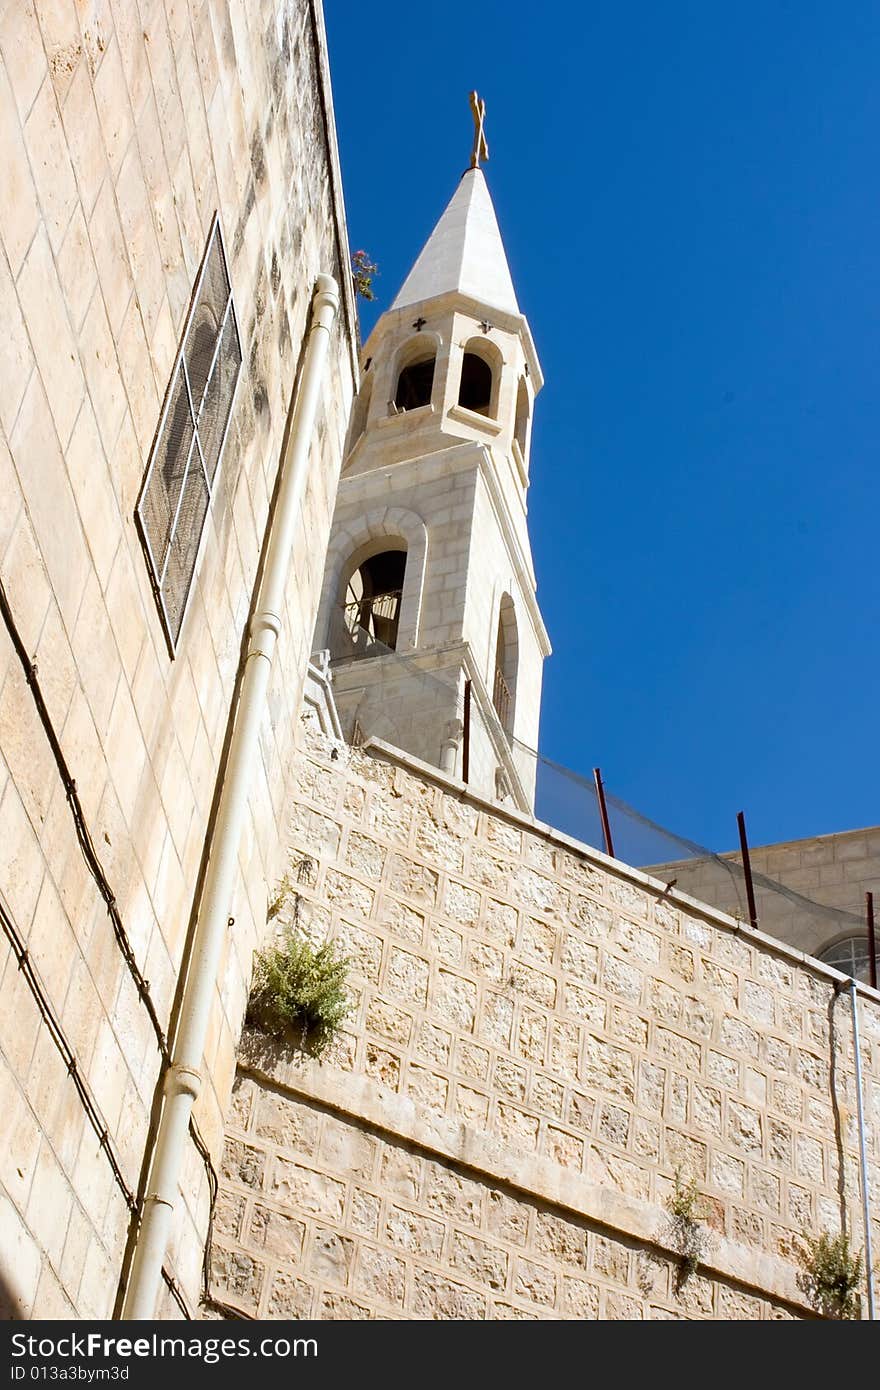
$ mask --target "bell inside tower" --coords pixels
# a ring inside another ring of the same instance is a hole
[[[355,570],[348,582],[344,605],[345,625],[352,640],[356,653],[369,654],[376,644],[391,650],[396,649],[400,610],[407,555],[405,550],[387,550],[370,557]]]

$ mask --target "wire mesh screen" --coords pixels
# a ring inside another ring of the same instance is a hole
[[[462,643],[419,653],[402,653],[382,645],[372,631],[364,631],[361,655],[331,662],[335,695],[346,737],[358,743],[375,736],[467,782],[477,795],[515,809],[533,811],[536,819],[588,846],[605,851],[605,841],[593,779],[560,765],[505,733],[488,680],[481,689],[472,681],[467,734],[465,730],[465,669]],[[737,853],[718,853],[665,827],[640,812],[605,787],[615,857],[702,902],[749,922],[744,870]],[[867,954],[864,918],[844,884],[802,890],[753,867],[753,876],[759,928],[842,968],[867,978]],[[880,888],[880,830],[865,832],[876,840],[875,864]]]
[[[162,619],[172,651],[176,648],[194,576],[202,533],[230,419],[242,355],[219,219],[214,221],[168,392],[163,414],[136,510]]]
[[[738,852],[718,853],[657,823],[606,788],[606,800],[615,857],[704,903],[748,922],[749,915],[745,873]],[[754,867],[762,852],[754,851],[752,874],[759,928],[812,953],[846,933],[854,934],[861,943],[865,941],[865,919],[852,905],[853,893],[838,884],[814,889],[822,901]],[[536,816],[580,841],[605,851],[605,844],[594,781],[536,754]],[[867,947],[857,973],[866,976]],[[880,853],[874,866],[880,877]]]

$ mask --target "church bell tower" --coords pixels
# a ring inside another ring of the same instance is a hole
[[[390,308],[381,316],[363,349],[361,384],[353,411],[328,554],[315,646],[329,650],[337,707],[347,738],[376,736],[471,784],[480,795],[533,810],[543,660],[551,650],[536,598],[526,510],[532,413],[543,378],[528,324],[519,309],[492,201],[479,161],[487,155],[482,129],[483,104],[472,94],[476,131],[473,159]]]

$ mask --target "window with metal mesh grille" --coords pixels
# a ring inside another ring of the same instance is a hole
[[[232,411],[235,391],[242,363],[242,353],[219,217],[215,215],[168,389],[162,415],[135,511],[162,620],[172,654],[176,648],[194,580],[201,540]]]

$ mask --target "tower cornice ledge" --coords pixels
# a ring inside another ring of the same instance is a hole
[[[385,311],[377,322],[362,350],[362,361],[378,355],[377,346],[387,334],[397,335],[402,327],[414,323],[429,311],[433,321],[452,310],[469,315],[479,322],[486,321],[492,326],[520,336],[535,395],[540,391],[544,383],[543,374],[528,322],[524,315],[501,309],[487,301],[456,290],[451,291],[408,305]]]

